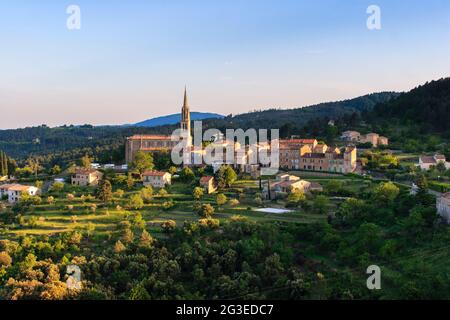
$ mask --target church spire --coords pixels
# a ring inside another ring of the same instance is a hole
[[[187,89],[185,85],[184,97],[184,101],[183,106],[181,112],[181,130],[186,131],[188,136],[187,141],[187,145],[190,146],[192,145],[191,128],[191,124],[190,113],[187,94]]]
[[[185,108],[189,108],[187,93],[187,89],[185,85],[184,97],[184,101],[183,106]]]

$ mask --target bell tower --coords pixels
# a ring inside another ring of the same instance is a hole
[[[182,131],[187,133],[188,137],[187,145],[190,146],[192,145],[191,129],[190,112],[190,108],[189,106],[186,87],[185,86],[184,97],[184,101],[181,113],[181,129]]]

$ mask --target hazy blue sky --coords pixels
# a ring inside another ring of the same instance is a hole
[[[270,107],[292,108],[325,101],[349,98],[368,93],[385,90],[407,90],[427,81],[450,75],[450,1],[446,0],[241,0],[75,0],[71,1],[49,0],[0,0],[0,128],[12,128],[43,124],[53,125],[70,124],[120,124],[140,121],[155,116],[178,112],[182,103],[183,85],[188,85],[192,110],[229,114]],[[381,7],[382,30],[372,32],[366,28],[367,8],[371,3]],[[81,30],[70,31],[66,28],[67,8],[72,3],[81,7]]]

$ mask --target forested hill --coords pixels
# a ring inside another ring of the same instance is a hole
[[[170,134],[179,125],[169,125],[150,128],[136,127],[118,127],[110,126],[96,127],[89,125],[81,126],[66,126],[51,128],[44,126],[10,130],[0,130],[0,150],[5,151],[9,156],[19,159],[25,159],[31,156],[41,156],[45,162],[66,162],[86,153],[94,155],[101,161],[113,161],[118,162],[123,160],[125,137],[138,133],[151,133]],[[347,114],[351,114],[357,111],[371,110],[376,103],[384,102],[398,96],[398,93],[386,92],[367,95],[353,99],[337,102],[331,102],[303,108],[283,110],[274,109],[259,111],[218,119],[212,119],[204,120],[204,128],[213,127],[222,130],[226,128],[279,128],[287,124],[293,124],[297,127],[305,126],[310,120],[325,117],[331,119]]]
[[[450,78],[446,78],[435,81],[429,82],[410,91],[402,94],[397,98],[387,102],[376,105],[373,112],[375,121],[381,120],[392,121],[398,120],[404,123],[409,123],[420,126],[423,132],[432,133],[445,133],[450,131]]]
[[[208,127],[223,128],[280,128],[284,125],[291,123],[297,127],[301,127],[305,125],[311,120],[319,118],[337,119],[347,114],[351,114],[356,112],[371,111],[375,105],[389,101],[399,96],[399,93],[393,92],[383,92],[366,95],[352,99],[335,102],[329,102],[301,108],[291,109],[272,109],[261,111],[255,111],[234,116],[229,116],[222,119],[212,119],[205,121]]]

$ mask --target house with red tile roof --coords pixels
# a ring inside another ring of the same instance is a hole
[[[214,177],[210,176],[205,176],[200,178],[200,185],[205,191],[208,194],[214,193],[217,189],[217,185],[215,181]]]
[[[143,182],[144,186],[149,186],[157,188],[163,188],[167,185],[171,185],[171,174],[167,172],[155,171],[148,171],[143,173]]]
[[[71,178],[71,181],[72,185],[77,186],[98,186],[103,177],[103,173],[100,172],[94,169],[77,168]]]
[[[436,167],[439,163],[443,163],[446,167],[448,169],[450,169],[450,163],[446,161],[446,157],[444,155],[438,154],[433,155],[435,156],[427,156],[425,155],[420,157],[418,166],[423,170],[428,170],[432,167]]]

